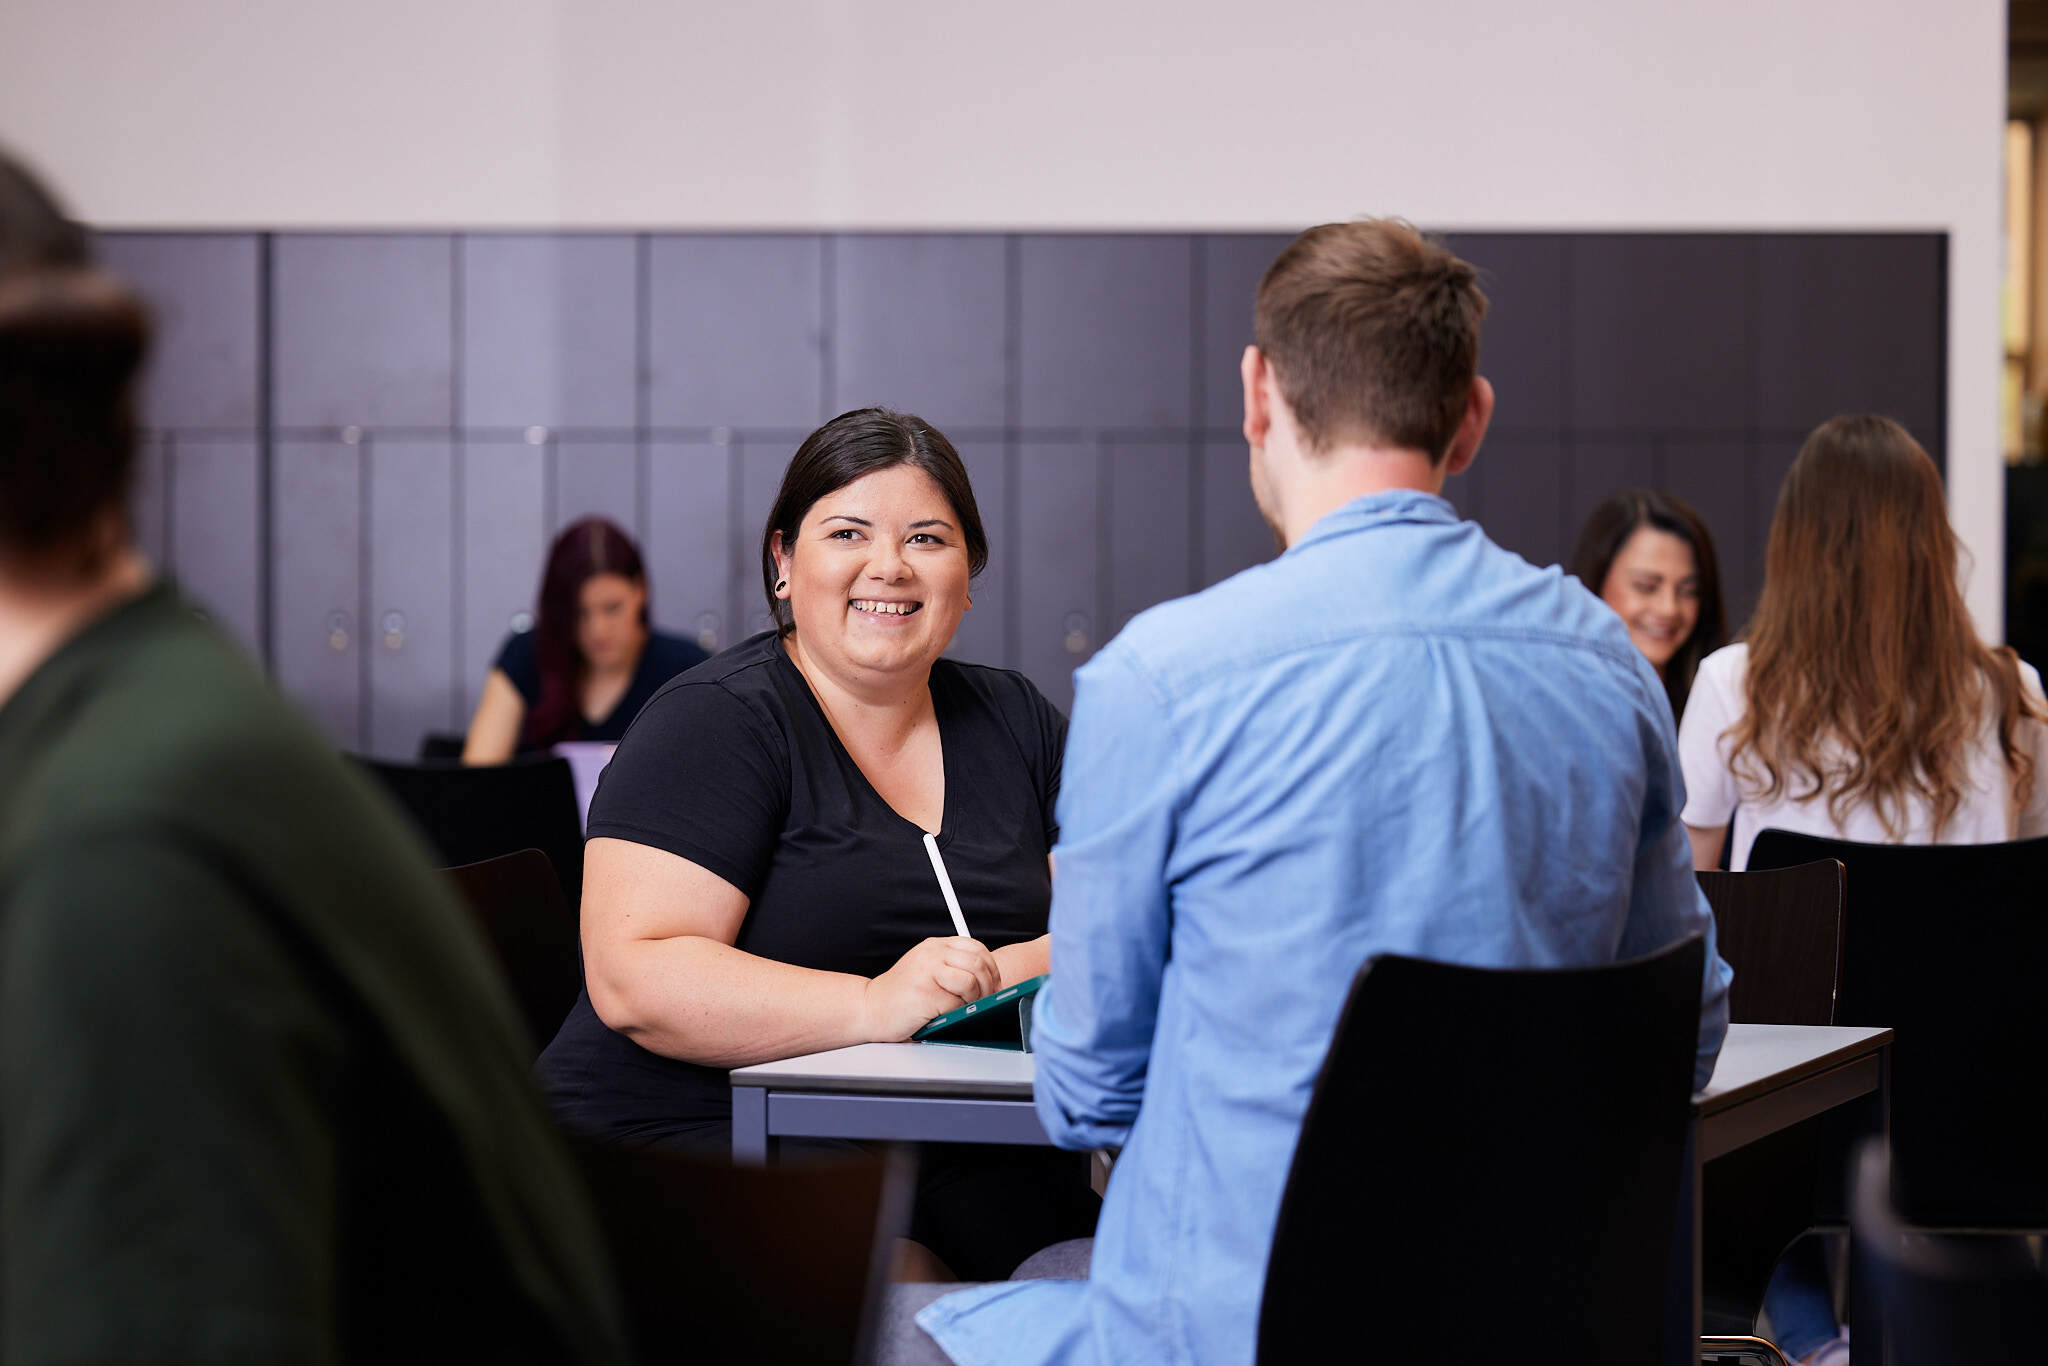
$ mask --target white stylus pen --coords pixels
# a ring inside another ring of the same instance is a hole
[[[927,832],[922,838],[957,934],[965,939],[971,937],[963,916],[957,896],[940,854],[934,834]]]

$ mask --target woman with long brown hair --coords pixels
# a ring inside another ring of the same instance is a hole
[[[1765,587],[1743,640],[1702,662],[1681,731],[1680,747],[1688,796],[1683,818],[1693,835],[1698,867],[1715,867],[1731,815],[1735,828],[1731,867],[1742,870],[1756,833],[1767,826],[1871,843],[1991,843],[2048,833],[2048,715],[2038,674],[2008,650],[1979,640],[1957,585],[1958,544],[1947,518],[1940,475],[1907,430],[1882,416],[1848,416],[1831,420],[1812,432],[1782,485],[1768,543]]]

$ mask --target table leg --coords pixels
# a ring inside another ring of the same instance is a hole
[[[1664,1346],[1661,1359],[1666,1366],[1697,1366],[1702,1315],[1700,1283],[1701,1243],[1701,1175],[1698,1157],[1698,1123],[1696,1115],[1689,1123],[1682,1164],[1667,1276]]]
[[[766,1166],[768,1146],[766,1089],[758,1087],[733,1087],[732,1092],[732,1140],[734,1165],[751,1166]]]

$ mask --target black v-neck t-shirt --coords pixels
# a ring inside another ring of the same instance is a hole
[[[775,634],[764,632],[673,679],[656,693],[629,728],[592,801],[587,833],[657,847],[704,867],[748,895],[749,906],[735,942],[742,951],[804,967],[873,977],[886,970],[918,941],[955,932],[917,827],[890,808],[852,760]],[[1029,681],[1016,672],[940,659],[929,681],[944,756],[945,798],[938,844],[971,934],[992,949],[1036,938],[1047,930],[1054,821],[1066,722]],[[603,1026],[585,995],[540,1063],[542,1079],[564,1121],[587,1133],[652,1137],[670,1126],[730,1120],[728,1073],[653,1055]]]

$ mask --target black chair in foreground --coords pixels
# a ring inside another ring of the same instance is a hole
[[[622,1149],[576,1140],[576,1148],[611,1251],[640,1362],[762,1362],[772,1366],[842,1366],[871,1359],[871,1335],[886,1287],[895,1239],[907,1230],[916,1162],[903,1147],[828,1161],[745,1168],[648,1149]]]
[[[1833,1023],[1842,957],[1845,880],[1843,866],[1836,860],[1821,860],[1796,867],[1742,872],[1702,871],[1695,875],[1714,912],[1720,956],[1735,970],[1730,990],[1730,1019],[1739,1023],[1825,1025]]]
[[[495,765],[410,764],[359,757],[358,762],[388,790],[435,848],[443,867],[472,863],[535,847],[547,855],[572,909],[580,904],[584,840],[569,760],[552,756],[537,756]]]
[[[1750,858],[1751,867],[1782,867],[1832,857],[1847,867],[1847,918],[1837,1023],[1894,1028],[1889,1096],[1893,1204],[1904,1219],[1917,1225],[2031,1230],[2048,1226],[2048,1164],[2040,1156],[2041,1135],[2048,1132],[2048,1089],[2037,1084],[2042,1057],[2048,1054],[2048,1013],[2041,1008],[2041,986],[2048,972],[2048,838],[2000,844],[1936,846],[1870,845],[1767,830],[1759,835]]]
[[[1704,943],[1698,935],[1646,959],[1587,969],[1487,970],[1388,956],[1368,961],[1355,979],[1310,1101],[1280,1207],[1259,1325],[1259,1361],[1277,1363],[1352,1356],[1389,1361],[1513,1361],[1519,1366],[1637,1366],[1659,1358],[1697,1038]]]
[[[1903,1223],[1892,1205],[1884,1145],[1872,1142],[1861,1153],[1851,1202],[1856,1274],[1873,1282],[1886,1327],[1887,1360],[1894,1366],[2036,1366],[2048,1352],[2048,1272],[2026,1240],[1999,1233],[1991,1236],[1946,1234]]]
[[[538,1052],[552,1040],[582,989],[578,925],[547,856],[536,848],[445,870],[445,874],[474,914],[505,971]]]

